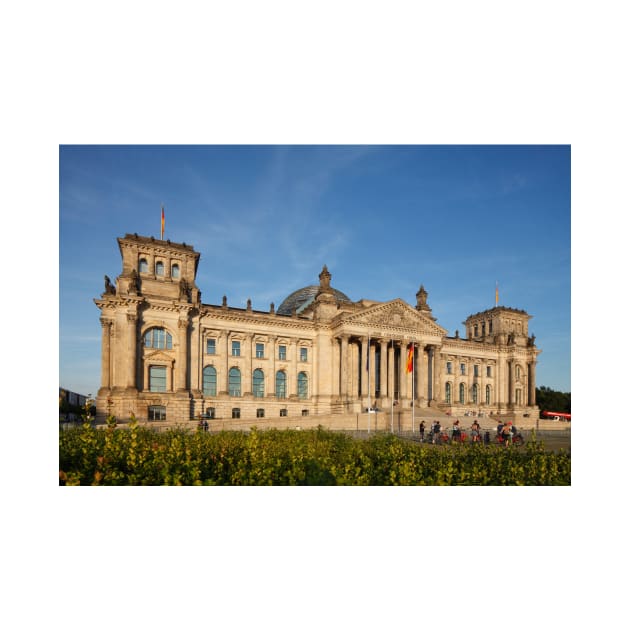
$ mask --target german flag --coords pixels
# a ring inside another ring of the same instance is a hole
[[[413,363],[414,345],[412,342],[408,347],[407,357],[406,368],[406,372],[410,374],[413,370]]]
[[[163,240],[165,223],[164,207],[162,204],[161,211],[161,240]]]

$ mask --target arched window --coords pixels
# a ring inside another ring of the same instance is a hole
[[[241,374],[239,369],[233,366],[229,371],[229,396],[241,396]]]
[[[165,275],[164,274],[164,266],[163,262],[159,261],[155,263],[155,271],[156,275],[161,276]]]
[[[149,269],[147,260],[145,258],[141,258],[139,261],[139,272],[142,273],[148,273]]]
[[[308,397],[308,375],[304,372],[300,372],[298,375],[298,396],[300,399],[304,399]]]
[[[171,274],[172,278],[177,279],[180,277],[180,269],[178,264],[173,264],[171,270]]]
[[[172,336],[164,328],[151,328],[144,333],[144,346],[147,348],[168,349],[168,350],[172,349]]]
[[[472,394],[473,404],[478,404],[478,384],[474,383],[472,389]]]
[[[485,401],[488,406],[491,402],[491,389],[489,385],[487,385],[485,389]]]
[[[459,388],[459,402],[464,404],[465,400],[465,387],[464,383],[460,383]]]
[[[264,372],[260,369],[255,369],[253,372],[252,381],[253,393],[254,397],[264,397]]]
[[[452,400],[452,387],[450,382],[447,382],[445,386],[445,401],[447,404],[451,404]]]
[[[203,394],[206,396],[216,396],[217,388],[217,374],[216,369],[212,366],[206,366],[203,370]]]
[[[276,397],[282,399],[286,398],[286,373],[283,371],[278,371],[276,374]]]

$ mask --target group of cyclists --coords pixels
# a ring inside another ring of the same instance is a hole
[[[456,442],[460,442],[465,441],[466,435],[462,430],[459,419],[456,419],[453,424],[450,438],[441,426],[440,421],[436,419],[433,422],[428,435],[428,441],[433,444],[437,444],[449,441]],[[499,421],[496,431],[496,441],[507,446],[513,442],[516,437],[523,439],[518,433],[515,425],[510,421],[504,423]],[[476,418],[470,428],[470,435],[472,443],[479,443],[483,442],[487,444],[490,442],[490,434],[488,430],[482,438],[481,428]],[[425,422],[421,421],[419,428],[421,442],[425,442]]]

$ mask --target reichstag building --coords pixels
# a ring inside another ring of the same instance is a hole
[[[276,309],[272,303],[267,311],[230,306],[225,296],[220,304],[203,304],[196,280],[200,254],[187,244],[129,234],[117,239],[122,259],[122,270],[113,284],[105,275],[105,291],[95,302],[99,309],[102,332],[101,384],[96,401],[98,419],[103,422],[108,414],[126,420],[132,412],[139,420],[185,423],[203,416],[215,420],[262,419],[363,413],[369,408],[398,410],[403,413],[431,408],[437,413],[492,415],[509,413],[518,418],[538,415],[535,398],[537,347],[527,328],[531,316],[522,310],[500,306],[466,317],[466,338],[449,332],[436,323],[423,286],[418,289],[415,306],[397,298],[384,302],[363,299],[356,302],[331,285],[331,274],[324,265],[317,283],[292,292]]]

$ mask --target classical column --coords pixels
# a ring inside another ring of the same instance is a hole
[[[252,395],[252,379],[253,363],[252,359],[254,352],[254,348],[253,346],[254,342],[252,333],[245,336],[245,337],[242,349],[246,352],[245,361],[245,373],[242,377],[243,390],[241,395]]]
[[[369,381],[369,401],[372,406],[374,406],[376,395],[376,374],[377,370],[376,359],[376,347],[373,343],[368,346],[370,372]]]
[[[188,321],[180,319],[178,322],[178,348],[176,370],[175,379],[176,377],[176,387],[177,391],[182,391],[186,390],[187,361],[188,331]]]
[[[536,361],[531,360],[528,364],[528,381],[529,391],[528,402],[529,406],[536,406]]]
[[[268,393],[267,396],[270,397],[275,397],[276,393],[276,371],[275,367],[276,355],[276,346],[277,336],[269,336],[269,345],[268,349],[269,355],[269,367],[270,373],[271,386],[267,388]]]
[[[433,401],[440,401],[443,375],[443,371],[441,355],[441,348],[437,346],[434,346],[433,359],[433,381],[434,385],[433,392]]]
[[[434,399],[434,390],[435,368],[434,360],[435,352],[435,346],[431,345],[428,348],[427,377],[427,398],[431,404]]]
[[[137,317],[135,313],[127,313],[128,345],[128,350],[129,354],[128,361],[127,384],[127,389],[136,389],[137,351],[137,341],[136,337],[137,323]]]
[[[348,349],[348,343],[349,335],[341,335],[341,351],[340,356],[341,378],[340,387],[341,385],[341,397],[347,397],[348,393],[349,354]]]
[[[332,396],[339,396],[340,390],[340,372],[341,368],[340,363],[340,344],[337,337],[331,338],[332,352]]]
[[[406,370],[407,356],[407,343],[405,339],[399,341],[401,350],[400,352],[399,373],[399,396],[401,401],[407,397],[407,374]]]
[[[229,386],[228,382],[229,368],[229,336],[227,331],[221,331],[219,335],[220,346],[223,350],[224,362],[224,368],[221,375],[221,384],[219,388],[219,395],[227,395]],[[221,352],[220,348],[218,352]]]
[[[388,396],[393,400],[395,396],[396,391],[395,386],[395,349],[392,341],[391,343],[388,343],[388,364],[387,368],[388,372]]]
[[[298,375],[299,371],[298,366],[298,345],[296,339],[290,339],[289,343],[290,347],[289,352],[289,359],[292,364],[292,370],[291,389],[290,396],[297,398],[298,394]]]
[[[360,368],[361,380],[360,378],[361,385],[361,389],[360,394],[361,398],[369,397],[368,382],[368,368],[366,358],[368,355],[369,350],[367,337],[361,337],[361,349]]]
[[[388,396],[388,372],[387,368],[388,364],[388,345],[387,340],[380,339],[380,398],[383,399]]]
[[[507,401],[508,405],[513,405],[513,380],[514,376],[513,373],[513,360],[509,359],[507,362],[507,383],[508,387],[507,396]]]
[[[108,390],[111,386],[111,341],[112,321],[101,317],[100,321],[102,328],[102,350],[101,373],[101,387]]]

